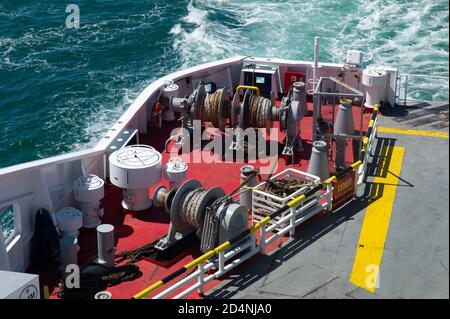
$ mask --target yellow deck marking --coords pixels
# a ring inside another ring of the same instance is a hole
[[[367,207],[361,231],[352,271],[350,278],[350,282],[373,293],[377,285],[378,273],[382,258],[385,241],[387,236],[393,204],[395,197],[398,180],[398,176],[400,176],[403,160],[405,150],[404,147],[393,147],[390,163],[386,163],[387,158],[383,157],[379,164],[380,171],[387,171],[386,177],[375,177],[373,186],[377,188],[375,194],[372,194],[373,202]],[[390,151],[384,146],[382,154],[386,154]],[[378,194],[382,188],[382,194]],[[388,169],[385,165],[389,165]]]
[[[382,127],[378,127],[378,132],[390,133],[397,134],[411,135],[422,136],[431,137],[444,138],[448,139],[449,137],[449,133],[447,132],[432,131],[420,130],[403,129],[397,128]]]

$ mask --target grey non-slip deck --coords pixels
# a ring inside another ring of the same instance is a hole
[[[260,255],[255,257],[236,269],[220,286],[207,294],[208,298],[449,298],[449,144],[449,139],[424,136],[384,133],[378,133],[377,146],[388,145],[405,148],[402,168],[398,183],[380,268],[380,286],[373,294],[349,282],[358,242],[367,204],[367,195],[373,181],[374,167],[370,167],[366,183],[359,192],[361,196],[344,209],[333,214],[323,214],[299,226],[296,236],[270,255]],[[386,121],[382,116],[382,124],[393,128],[396,121]],[[413,128],[410,124],[407,128]]]

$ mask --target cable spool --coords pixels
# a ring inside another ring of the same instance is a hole
[[[252,95],[249,102],[251,115],[250,118],[250,126],[256,128],[263,128],[268,126],[272,126],[271,121],[272,123],[272,104],[271,100],[263,97],[262,96]]]
[[[250,127],[253,128],[266,128],[267,130],[273,127],[274,116],[273,107],[271,100],[262,96],[252,94],[251,90],[246,90],[241,107],[239,100],[239,91],[234,96],[231,105],[231,123],[233,127],[237,124],[240,128],[245,129]],[[236,114],[240,114],[238,122],[235,117]]]
[[[175,230],[179,232],[183,232],[189,229],[200,230],[203,226],[203,220],[206,207],[219,198],[227,195],[221,188],[217,187],[210,189],[206,189],[196,180],[188,180],[177,190],[170,203],[170,211],[171,222]],[[169,191],[166,198],[170,198],[170,193]]]
[[[201,187],[195,189],[192,191],[185,194],[185,198],[182,202],[181,207],[179,212],[181,220],[185,223],[191,226],[196,230],[199,230],[203,225],[203,219],[204,211],[200,211],[199,207],[208,192],[208,190]]]
[[[210,122],[213,126],[218,128],[223,131],[224,131],[227,119],[230,117],[231,108],[230,101],[230,96],[228,88],[224,87],[211,94],[208,94],[204,102],[204,107],[203,120],[206,122]]]

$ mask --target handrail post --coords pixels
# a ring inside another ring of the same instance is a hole
[[[407,98],[408,82],[408,75],[406,75],[405,78],[405,85],[404,100],[404,106],[408,105],[407,104]]]
[[[199,286],[198,290],[198,294],[202,296],[204,293],[204,270],[203,263],[199,263],[198,265],[198,269],[200,273],[199,272],[198,279]]]
[[[290,236],[292,239],[295,235],[295,208],[290,208],[290,212],[292,216],[291,216],[290,221],[290,225],[291,227],[290,232]]]
[[[218,261],[219,265],[219,273],[223,274],[225,271],[224,267],[225,265],[224,251],[222,249],[219,253]]]
[[[327,211],[328,213],[332,213],[332,195],[333,197],[332,191],[332,187],[333,189],[332,183],[328,183],[326,187],[327,195],[327,200],[328,204],[327,207]]]
[[[259,246],[260,252],[263,256],[265,253],[266,241],[265,237],[266,237],[265,225],[263,225],[260,229],[260,242]]]

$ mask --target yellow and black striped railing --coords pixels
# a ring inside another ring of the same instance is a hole
[[[210,258],[234,244],[239,242],[249,235],[256,232],[259,229],[268,223],[269,221],[274,219],[289,209],[295,207],[309,197],[313,195],[320,190],[325,189],[327,185],[342,178],[362,165],[369,140],[373,131],[373,127],[378,113],[378,105],[375,105],[369,125],[368,129],[363,140],[363,146],[360,155],[360,159],[346,168],[338,172],[323,182],[315,186],[296,198],[292,200],[282,207],[249,228],[217,247],[205,253],[201,256],[180,268],[171,274],[156,282],[143,290],[132,297],[134,299],[141,299],[146,297],[155,290],[171,281],[182,274]]]
[[[373,132],[376,119],[378,115],[379,110],[379,106],[375,104],[372,114],[365,136],[363,139],[363,145],[360,153],[359,160],[363,162],[365,158],[367,149],[369,142],[370,139]]]

